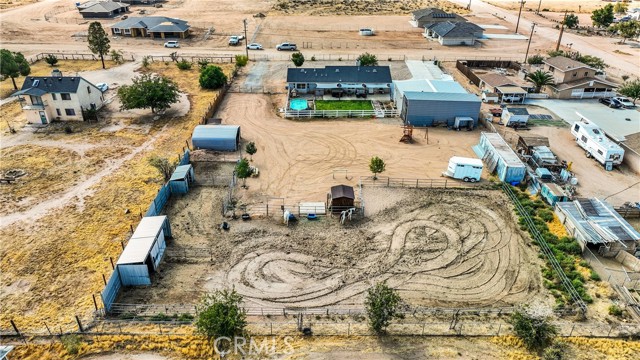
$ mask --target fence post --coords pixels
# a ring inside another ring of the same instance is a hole
[[[574,324],[571,329],[569,336],[570,337],[571,337],[575,327],[575,324]]]
[[[95,310],[97,311],[98,309],[97,300],[96,302],[95,294],[92,294],[93,301]]]
[[[112,257],[108,258],[110,259],[111,267],[112,265],[112,270],[116,269],[115,268],[114,264],[113,259]],[[123,249],[124,251],[124,248]]]
[[[500,323],[499,326],[498,330],[496,334],[496,336],[499,336],[501,328],[502,323],[501,325]]]
[[[423,337],[424,334],[426,323],[427,322],[423,323],[423,325],[421,334]]]
[[[106,278],[104,274],[102,274],[103,281],[105,286],[107,285],[107,283]]]
[[[27,343],[25,338],[24,337],[20,332],[17,327],[13,319],[10,319],[10,322],[15,331],[17,335],[17,336],[21,338],[25,344]]]
[[[419,179],[416,179],[416,188],[419,188]]]
[[[613,325],[612,324],[608,332],[607,337],[609,337],[613,329]]]
[[[272,324],[273,324],[271,321],[270,326],[270,336],[274,335],[273,334],[273,328]]]
[[[350,324],[351,324],[349,321],[348,326],[348,334],[346,335],[350,336]]]
[[[75,318],[79,329],[79,331],[83,333],[84,331],[82,324],[78,316],[76,314]]]
[[[43,322],[44,325],[48,332],[51,337],[52,335],[52,334],[47,324],[45,323],[47,322]]]

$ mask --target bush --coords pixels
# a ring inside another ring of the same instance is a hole
[[[622,316],[623,312],[623,311],[618,305],[614,304],[613,304],[609,306],[608,310],[609,314],[615,316],[619,317]]]
[[[561,360],[566,359],[570,349],[567,344],[562,342],[554,342],[553,344],[544,350],[542,358],[544,360]]]
[[[592,270],[590,270],[590,279],[594,281],[601,281],[601,278],[597,273]]]
[[[538,210],[537,214],[540,218],[546,222],[550,222],[554,220],[554,215],[552,211],[545,209],[542,209]]]
[[[527,59],[528,64],[534,65],[538,65],[543,63],[544,59],[545,58],[541,55],[537,54],[532,56]]]
[[[192,63],[184,59],[181,60],[176,63],[178,69],[183,70],[190,70],[192,67]]]
[[[220,67],[212,65],[209,65],[201,71],[199,82],[201,87],[207,89],[217,89],[221,87],[226,84],[227,78]]]
[[[198,63],[199,66],[201,71],[206,68],[209,64],[209,61],[205,59],[201,59],[203,60],[199,60]]]
[[[82,345],[82,341],[81,337],[75,334],[70,334],[72,335],[65,335],[61,337],[61,341],[64,347],[68,354],[73,355],[77,355]]]
[[[367,52],[362,54],[355,60],[358,61],[361,66],[376,66],[378,65],[378,61],[376,55],[371,54]]]
[[[297,68],[303,65],[305,60],[304,55],[300,52],[296,52],[291,55],[291,60]]]
[[[151,61],[151,57],[149,56],[144,56],[142,59],[142,64],[143,68],[147,69],[149,66]]]
[[[171,319],[171,317],[163,313],[159,313],[159,314],[154,315],[149,319],[152,321],[170,321]]]
[[[236,66],[238,67],[242,67],[246,66],[249,60],[249,58],[245,55],[235,55]]]
[[[545,318],[532,316],[522,311],[516,311],[511,316],[509,322],[514,326],[514,331],[519,338],[522,339],[528,349],[533,350],[539,350],[548,347],[552,342],[558,330]]]
[[[44,58],[45,62],[51,66],[53,66],[57,64],[58,63],[58,59],[55,55],[51,54],[49,54]]]
[[[310,60],[312,61],[316,61],[316,57],[314,56],[312,56]]]
[[[183,322],[189,322],[193,321],[194,317],[194,316],[188,313],[182,313],[184,314],[180,314],[177,318],[178,321]]]

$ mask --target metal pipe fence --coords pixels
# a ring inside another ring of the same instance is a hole
[[[384,109],[376,110],[298,110],[284,109],[284,118],[380,118],[399,117],[399,110],[382,110]]]
[[[414,188],[435,188],[454,189],[458,188],[471,189],[485,189],[487,188],[486,184],[480,183],[469,183],[458,180],[448,179],[426,179],[404,178],[376,177],[375,181],[372,177],[360,177],[360,183],[362,187],[391,187]]]

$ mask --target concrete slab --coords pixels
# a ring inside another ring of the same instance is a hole
[[[404,60],[412,76],[412,79],[445,80],[452,80],[451,76],[444,74],[440,68],[435,64],[431,61],[409,60]]]
[[[537,105],[548,109],[570,124],[581,119],[577,112],[584,116],[599,126],[610,136],[619,141],[624,141],[626,135],[640,132],[640,113],[637,109],[613,109],[599,103],[597,99],[568,100],[546,99],[527,99],[526,104]]]
[[[492,39],[513,40],[528,40],[528,37],[522,35],[516,34],[486,34],[486,32],[483,36],[483,39]]]
[[[476,24],[479,26],[484,29],[497,29],[504,30],[509,29],[505,26],[501,25],[481,24]]]

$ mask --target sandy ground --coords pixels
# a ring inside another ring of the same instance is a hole
[[[540,11],[547,9],[551,11],[561,11],[566,10],[574,12],[590,12],[609,3],[602,0],[530,0],[525,3],[523,10],[534,11],[538,9],[538,5],[540,5]],[[514,10],[519,9],[519,1],[515,0],[485,0],[483,1],[506,9]],[[634,7],[635,3],[630,3],[630,8]]]
[[[161,272],[150,288],[129,290],[122,296],[121,302],[136,301],[166,303],[190,303],[205,291],[233,286],[244,297],[248,306],[287,307],[362,306],[363,292],[376,281],[387,280],[410,305],[451,307],[474,306],[500,306],[523,303],[535,299],[544,299],[535,251],[522,237],[513,219],[509,203],[499,191],[474,192],[432,191],[366,188],[367,219],[342,227],[335,218],[324,218],[315,222],[303,220],[296,226],[288,228],[276,220],[231,221],[231,231],[221,233],[214,229],[221,219],[220,211],[214,202],[222,190],[200,186],[185,198],[179,200],[168,210],[175,239],[169,246]],[[202,213],[187,209],[196,202],[201,204]]]

